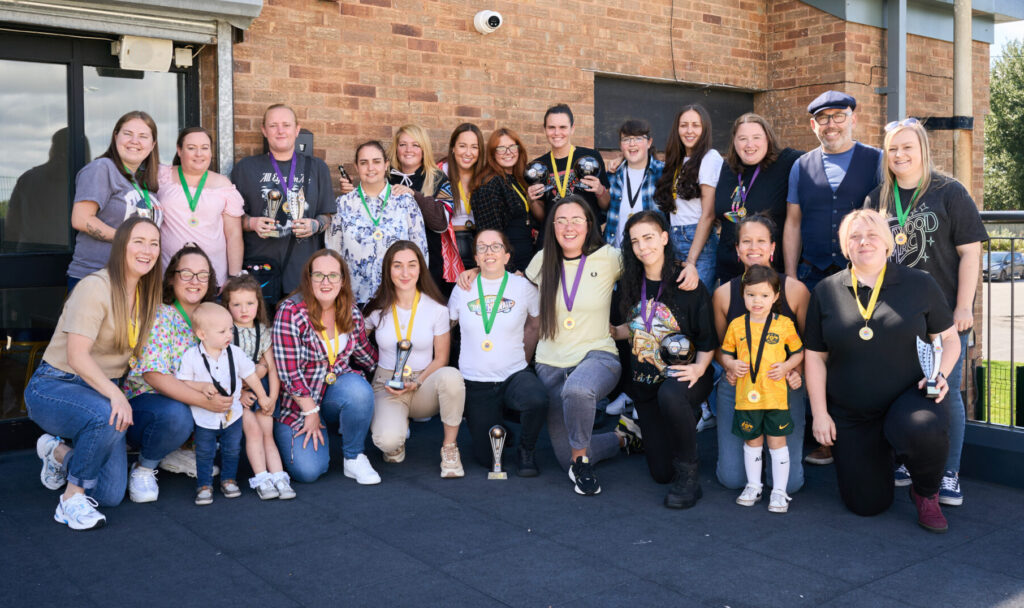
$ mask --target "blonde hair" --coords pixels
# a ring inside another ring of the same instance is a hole
[[[885,243],[887,259],[892,253],[895,246],[894,238],[889,227],[888,220],[877,210],[861,208],[853,211],[846,215],[840,225],[838,232],[842,254],[850,260],[848,244],[849,235],[855,222],[861,221],[878,230],[880,236]]]
[[[890,154],[889,150],[892,139],[899,133],[909,130],[916,134],[920,145],[922,166],[922,176],[917,197],[918,201],[923,196],[929,187],[933,170],[933,166],[927,133],[922,124],[918,122],[913,122],[909,124],[900,124],[886,133],[884,138],[882,163],[883,167],[883,179],[879,199],[879,209],[884,216],[890,216],[895,214],[894,186],[896,185],[896,179],[889,166]],[[911,201],[907,201],[908,206]]]
[[[415,124],[406,124],[398,128],[394,135],[391,146],[387,153],[387,159],[391,167],[400,169],[401,165],[398,160],[397,153],[399,138],[404,134],[409,136],[419,144],[422,152],[422,167],[424,174],[424,180],[422,188],[422,193],[429,196],[433,195],[441,172],[436,169],[436,163],[428,134],[424,128]]]
[[[196,308],[191,316],[191,318],[196,329],[206,331],[209,323],[218,318],[224,318],[225,313],[230,320],[230,312],[225,308],[220,305],[213,302],[202,302]]]

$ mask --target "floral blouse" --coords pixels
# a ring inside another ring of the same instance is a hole
[[[142,378],[145,372],[156,372],[173,376],[177,373],[184,352],[189,348],[198,344],[198,340],[195,336],[191,327],[173,305],[161,304],[157,310],[150,335],[141,352],[137,366],[129,372],[124,389],[128,399],[142,394],[157,392]]]

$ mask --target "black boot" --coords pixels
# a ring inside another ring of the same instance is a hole
[[[536,464],[535,459],[535,450],[531,449],[526,449],[520,446],[517,449],[518,460],[517,458],[517,475],[521,477],[534,477],[539,475],[539,469]]]
[[[699,481],[697,460],[687,463],[673,459],[673,465],[675,473],[665,500],[665,506],[669,508],[684,509],[693,507],[702,496],[702,491]]]

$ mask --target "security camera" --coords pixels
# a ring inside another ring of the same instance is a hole
[[[503,23],[503,18],[501,14],[497,12],[489,10],[484,10],[477,13],[474,18],[474,26],[477,31],[482,34],[488,34],[492,33],[500,27]]]

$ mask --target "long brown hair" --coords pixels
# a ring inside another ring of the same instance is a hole
[[[164,304],[172,305],[175,301],[174,286],[174,276],[178,271],[178,267],[182,258],[188,255],[196,255],[201,257],[206,261],[207,269],[210,273],[206,291],[202,301],[210,301],[214,300],[219,290],[215,272],[209,257],[201,248],[194,244],[188,243],[173,255],[169,261],[163,277],[162,296]]]
[[[726,158],[726,162],[734,173],[738,176],[742,175],[743,165],[735,148],[735,136],[741,124],[752,123],[760,125],[764,131],[766,137],[767,151],[759,166],[765,169],[777,160],[778,155],[782,148],[780,143],[769,122],[763,117],[754,113],[746,113],[737,118],[733,123]]]
[[[116,123],[112,132],[111,140],[108,149],[99,157],[112,159],[119,173],[129,180],[143,186],[150,192],[157,192],[159,188],[158,172],[159,168],[159,160],[157,126],[154,120],[148,113],[141,111],[131,111],[121,116]],[[125,123],[134,119],[138,119],[143,121],[151,131],[153,142],[153,148],[149,155],[137,169],[134,174],[127,170],[117,150],[116,141],[117,134]]]
[[[129,348],[129,304],[135,297],[135,293],[128,293],[126,285],[127,265],[127,249],[133,231],[139,224],[148,224],[153,226],[159,235],[159,227],[151,219],[139,216],[132,216],[123,222],[116,231],[112,241],[111,252],[105,267],[110,280],[111,294],[111,306],[115,330],[114,339],[114,346],[119,352]],[[146,274],[139,278],[137,286],[139,297],[137,313],[139,321],[139,339],[132,352],[133,356],[140,357],[141,350],[150,333],[155,315],[161,299],[161,263],[157,252],[155,265]]]
[[[264,326],[268,325],[268,316],[265,302],[259,282],[251,275],[246,274],[229,278],[221,292],[221,304],[230,311],[229,307],[232,295],[236,292],[247,291],[252,291],[255,295],[257,302],[257,311],[255,317],[255,322]]]
[[[350,333],[354,328],[352,313],[354,298],[351,285],[351,274],[343,257],[335,251],[324,248],[312,254],[303,267],[299,285],[292,295],[299,294],[305,303],[308,311],[311,323],[315,330],[322,332],[325,328],[321,319],[323,308],[315,296],[314,287],[311,274],[313,262],[320,257],[330,257],[339,263],[341,278],[341,287],[339,293],[334,302],[335,312],[335,325],[338,333]]]
[[[177,166],[181,164],[180,156],[177,151],[179,149],[183,146],[185,138],[189,135],[195,133],[204,133],[210,141],[211,147],[211,161],[214,156],[213,141],[211,133],[206,129],[200,126],[193,126],[181,130],[178,136],[176,143],[176,151],[171,163],[172,167]]]
[[[527,162],[527,153],[522,141],[515,131],[505,127],[499,127],[492,132],[486,144],[486,165],[480,177],[480,184],[486,183],[496,176],[504,179],[507,170],[499,165],[496,158],[496,148],[501,137],[505,136],[511,139],[518,148],[518,158],[512,169],[511,173],[517,185],[525,191],[526,187],[524,175]]]
[[[451,187],[453,204],[457,207],[464,204],[462,200],[459,188],[460,180],[460,169],[456,161],[454,149],[459,136],[467,131],[475,134],[478,145],[478,157],[472,168],[472,172],[467,193],[473,192],[482,182],[482,176],[487,164],[487,148],[481,131],[475,124],[464,122],[457,126],[450,136],[449,143],[449,149],[447,157],[448,176]]]
[[[586,255],[590,255],[605,244],[599,231],[594,213],[589,204],[580,195],[572,194],[556,202],[547,213],[549,218],[546,223],[539,288],[540,292],[540,337],[547,339],[554,339],[558,331],[557,316],[557,300],[561,277],[561,272],[564,255],[555,235],[554,218],[558,209],[564,205],[575,204],[582,208],[587,224],[582,252]]]
[[[701,104],[691,104],[683,107],[677,115],[673,123],[673,129],[670,133],[665,147],[665,165],[662,175],[657,182],[654,197],[659,209],[668,216],[676,211],[676,201],[672,191],[674,186],[679,199],[689,200],[700,196],[699,171],[704,156],[711,148],[711,119],[706,109]],[[701,119],[702,131],[687,162],[685,147],[679,135],[679,125],[684,114],[691,111],[696,112]],[[675,172],[679,171],[677,180]]]
[[[383,266],[382,281],[375,294],[367,304],[363,314],[367,315],[376,310],[386,311],[397,301],[397,290],[391,277],[390,268],[397,253],[404,251],[411,251],[415,254],[420,270],[416,285],[416,289],[441,305],[445,305],[446,300],[442,294],[431,276],[428,266],[420,249],[414,242],[406,240],[399,240],[392,244],[385,253],[382,264]]]

